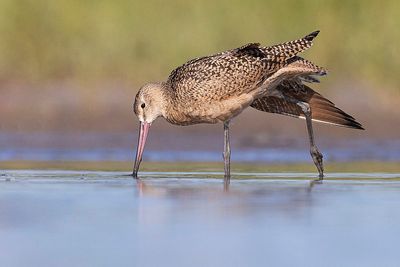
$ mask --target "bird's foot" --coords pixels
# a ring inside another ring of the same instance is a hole
[[[320,153],[316,146],[312,146],[310,150],[310,153],[316,166],[319,173],[319,176],[317,180],[322,181],[324,177],[323,159],[323,157],[322,153]]]
[[[129,175],[131,176],[135,179],[138,179],[137,172],[133,172],[133,173]]]

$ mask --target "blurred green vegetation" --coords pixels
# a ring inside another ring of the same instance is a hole
[[[359,80],[376,84],[380,83],[395,89],[400,85],[397,72],[400,68],[400,2],[396,0],[376,1],[369,0],[339,1],[303,0],[299,1],[279,0],[270,1],[256,0],[191,1],[179,0],[170,1],[94,0],[0,0],[0,79],[28,82],[43,82],[64,79],[72,79],[78,81],[90,81],[112,79],[128,80],[139,84],[149,80],[164,79],[173,68],[192,58],[236,47],[248,42],[260,42],[267,45],[295,39],[317,29],[322,30],[315,46],[307,53],[307,57],[331,71],[339,74],[335,76],[346,81]]]

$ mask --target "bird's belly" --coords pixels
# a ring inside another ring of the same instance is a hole
[[[184,106],[176,109],[171,113],[169,117],[166,117],[167,121],[174,124],[181,125],[188,125],[202,123],[214,123],[223,122],[229,120],[238,115],[253,102],[254,98],[249,94],[244,94],[242,95],[233,97],[220,101],[212,101],[204,103],[193,101]]]

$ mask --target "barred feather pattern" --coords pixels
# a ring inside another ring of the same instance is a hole
[[[313,45],[313,39],[318,35],[319,31],[315,31],[302,38],[288,42],[282,43],[280,44],[262,48],[262,50],[266,53],[270,53],[276,55],[278,55],[283,58],[287,59],[293,57],[309,48]]]
[[[250,105],[255,108],[264,111],[298,117],[304,117],[296,102],[303,101],[311,105],[313,119],[337,125],[358,128],[362,127],[353,118],[336,107],[330,102],[308,87],[301,82],[319,82],[316,76],[326,75],[326,70],[297,55],[312,46],[314,39],[320,31],[316,31],[301,38],[293,41],[267,47],[261,47],[259,43],[250,43],[237,48],[218,53],[213,55],[196,58],[189,61],[172,71],[166,82],[148,84],[142,87],[136,98],[134,109],[137,114],[142,113],[138,103],[148,102],[154,107],[153,116],[162,116],[169,122],[179,125],[187,125],[199,123],[215,123],[229,120],[239,114]]]
[[[259,84],[268,77],[278,70],[286,66],[295,62],[322,72],[322,69],[316,66],[310,62],[295,55],[312,46],[312,40],[317,36],[318,30],[303,38],[293,41],[269,47],[260,47],[260,43],[250,43],[235,49],[230,50],[209,56],[201,57],[191,60],[172,71],[166,83],[171,92],[179,101],[208,100],[220,101],[230,97],[254,90],[255,84]]]

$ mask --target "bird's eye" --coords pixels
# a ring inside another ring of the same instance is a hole
[[[144,104],[146,103],[142,103],[141,106],[142,109],[144,109],[146,105]]]

